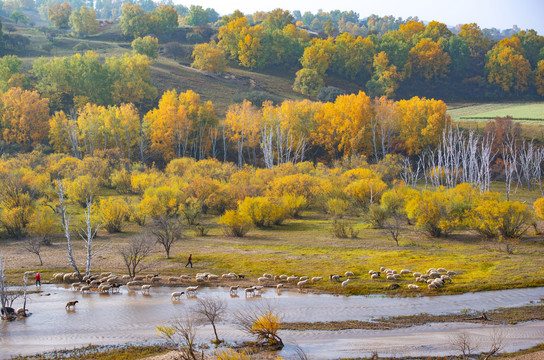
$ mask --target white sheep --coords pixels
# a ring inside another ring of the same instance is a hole
[[[98,291],[101,293],[107,293],[113,288],[109,285],[101,285],[98,287]]]
[[[345,273],[345,277],[350,278],[348,277],[353,277],[355,276],[353,272],[349,271],[348,271],[346,272]]]
[[[393,275],[394,274],[398,274],[398,271],[396,270],[392,270]]]
[[[81,293],[85,293],[86,291],[90,291],[91,287],[90,285],[84,285],[86,286],[81,286],[80,289]]]
[[[142,281],[144,280],[144,276],[135,276],[133,279],[133,281]]]
[[[395,276],[392,274],[387,276],[387,280],[393,281],[396,280]]]
[[[245,288],[244,291],[246,297],[248,297],[248,295],[253,296],[255,295],[255,288],[253,287],[248,287],[250,288]]]
[[[347,286],[350,280],[351,279],[346,279],[348,280],[343,281],[341,285],[342,287],[343,288]]]
[[[255,291],[255,295],[259,295],[263,292],[264,286],[253,286],[253,287]]]
[[[197,277],[196,280],[196,282],[200,283],[204,283],[205,282],[205,278],[201,277]]]
[[[81,282],[77,282],[75,283],[71,283],[73,284],[71,286],[72,290],[76,291],[80,289],[78,288],[82,285]]]
[[[378,273],[373,273],[371,276],[371,278],[372,280],[380,278],[380,274]]]
[[[330,275],[330,280],[333,281],[337,281],[337,283],[340,279],[340,275],[336,275],[336,274],[334,275]]]
[[[177,300],[179,301],[181,296],[186,293],[182,291],[179,292],[173,292],[171,295],[171,300],[174,301],[172,300]]]
[[[443,268],[439,268],[438,267],[437,272],[442,273],[447,273],[447,270]]]
[[[322,277],[312,277],[311,282],[314,283],[322,280],[324,278]]]
[[[381,268],[380,266],[380,272],[384,272],[386,269],[386,268],[382,266]]]
[[[136,286],[140,286],[142,284],[138,281],[129,281],[131,282],[127,282],[126,285],[128,287]]]
[[[259,283],[263,283],[268,281],[270,279],[267,277],[260,277],[257,279]]]
[[[146,284],[141,286],[142,294],[149,294],[149,293],[151,286],[152,285]]]
[[[276,285],[276,289],[280,289],[284,287],[284,284],[281,283]]]
[[[187,275],[180,275],[180,280],[191,280],[192,278],[191,276]]]
[[[436,289],[439,287],[434,283],[430,283],[432,284],[428,284],[428,289]]]
[[[196,295],[196,292],[199,287],[198,285],[196,286],[191,286],[186,288],[186,292],[187,296],[192,295]]]
[[[414,272],[413,275],[414,278],[418,278],[422,276],[423,275],[419,272]]]
[[[291,282],[295,283],[294,282],[298,281],[299,277],[297,276],[292,275],[294,276],[289,276],[286,280],[291,283]]]
[[[209,280],[218,280],[219,278],[219,276],[218,275],[210,274],[209,274],[207,278]]]
[[[72,273],[67,273],[69,274],[65,274],[63,277],[63,281],[69,281],[72,277]]]
[[[100,277],[107,277],[113,274],[110,272],[104,272],[100,274]]]
[[[448,270],[447,275],[451,277],[452,276],[454,276],[458,274],[454,271],[449,271]]]
[[[261,276],[271,279],[274,277],[272,275],[268,273],[265,273]]]
[[[53,276],[53,280],[56,281],[63,281],[64,273],[55,273]]]
[[[420,277],[419,277],[414,280],[417,282],[427,283],[426,282],[426,280],[424,278]]]
[[[452,282],[452,280],[450,276],[446,275],[442,275],[441,278],[444,282],[447,281]]]
[[[237,293],[239,286],[231,286],[230,289],[230,295],[237,295]]]
[[[402,269],[400,273],[402,275],[408,275],[412,273],[410,270],[406,269]]]
[[[309,276],[303,276],[298,279],[301,281],[308,280],[309,278]]]
[[[151,279],[151,283],[157,283],[163,280],[161,279],[163,278],[158,277],[154,277]]]
[[[393,276],[395,280],[401,279],[402,277],[402,275],[398,274],[394,274],[391,276]]]
[[[419,289],[419,286],[414,284],[409,284],[408,287],[408,289],[415,290]]]
[[[123,275],[122,278],[124,280],[131,280],[131,279],[130,275]]]
[[[287,280],[288,276],[286,275],[281,275],[278,277],[282,280]]]
[[[176,282],[180,280],[178,277],[169,277],[168,280],[170,282]]]
[[[301,288],[305,286],[306,284],[307,286],[308,280],[308,279],[305,280],[297,282],[297,287]]]

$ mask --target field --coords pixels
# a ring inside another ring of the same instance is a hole
[[[492,120],[496,117],[502,117],[511,116],[514,120],[523,124],[544,125],[544,103],[495,103],[491,104],[451,104],[448,113],[454,121],[466,121],[487,122]]]
[[[535,234],[533,228],[529,229],[523,240],[516,244],[513,254],[505,252],[505,243],[497,241],[484,241],[471,232],[457,232],[447,238],[430,238],[414,229],[412,225],[404,225],[399,247],[381,230],[372,228],[361,218],[350,218],[346,220],[359,232],[356,238],[338,239],[331,235],[331,218],[327,215],[307,211],[300,219],[288,220],[282,225],[266,229],[252,229],[245,238],[226,237],[214,216],[204,216],[200,222],[210,229],[208,236],[197,237],[191,227],[185,226],[184,239],[174,244],[169,261],[165,259],[164,250],[156,245],[152,254],[144,263],[142,274],[157,273],[164,277],[183,274],[195,275],[200,272],[211,272],[219,275],[230,272],[245,273],[247,278],[241,283],[247,286],[255,284],[257,278],[266,272],[276,275],[322,276],[327,279],[330,274],[342,274],[351,270],[356,276],[343,291],[339,283],[326,280],[309,286],[311,291],[353,294],[368,294],[385,293],[391,295],[409,296],[417,294],[407,290],[406,285],[413,282],[412,277],[405,277],[398,282],[402,288],[389,290],[390,282],[383,279],[371,282],[368,275],[368,270],[378,270],[382,266],[397,270],[406,269],[423,272],[432,267],[442,267],[459,273],[450,284],[441,289],[431,291],[424,288],[420,293],[430,295],[537,286],[544,286],[544,243],[541,236]],[[41,271],[43,280],[51,279],[53,273],[71,271],[66,258],[65,241],[59,233],[51,245],[42,249],[44,266],[40,267],[36,256],[24,250],[21,241],[2,239],[0,244],[10,280],[20,281],[22,273],[27,270]],[[132,236],[153,236],[145,229],[131,223],[122,234],[109,234],[101,230],[96,241],[97,246],[109,244],[112,248],[96,257],[93,263],[93,272],[112,271],[118,273],[127,273],[117,249]],[[76,241],[75,249],[77,262],[83,262],[85,258],[82,241]],[[517,192],[516,199],[533,202],[537,193]],[[193,253],[194,268],[184,268],[188,253]]]

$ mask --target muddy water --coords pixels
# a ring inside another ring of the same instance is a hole
[[[63,286],[43,285],[41,294],[31,294],[28,306],[33,315],[23,320],[0,324],[0,359],[8,358],[14,355],[77,347],[92,344],[113,344],[129,342],[158,341],[156,326],[165,324],[191,309],[195,304],[195,299],[182,298],[180,302],[171,302],[170,297],[171,291],[179,291],[179,288],[152,288],[149,296],[123,290],[118,294],[104,295],[73,292]],[[282,314],[284,321],[292,322],[297,321],[366,320],[382,316],[411,315],[421,313],[437,314],[458,312],[467,309],[482,311],[502,307],[522,306],[544,297],[544,288],[518,289],[435,297],[399,298],[387,298],[379,296],[354,296],[348,297],[329,295],[304,294],[294,291],[285,291],[280,294],[271,289],[262,294],[261,298],[247,299],[243,297],[231,298],[227,288],[202,288],[198,293],[199,297],[219,297],[228,301],[228,316],[219,327],[220,336],[228,341],[238,341],[246,338],[232,326],[233,314],[255,304],[266,303]],[[492,327],[469,324],[435,324],[390,331],[376,331],[356,330],[333,332],[304,332],[282,331],[281,335],[289,345],[283,352],[284,356],[292,353],[294,342],[316,358],[326,358],[367,355],[375,350],[384,355],[398,355],[413,351],[413,355],[443,355],[453,353],[448,339],[453,332],[470,331],[475,338],[487,339]],[[501,331],[510,334],[508,338],[511,347],[526,348],[544,340],[544,322],[535,322],[515,326],[501,327]],[[75,311],[66,311],[64,307],[68,300],[79,300]],[[199,335],[202,340],[211,338],[210,328],[202,327]],[[431,345],[427,345],[429,340],[433,340]]]

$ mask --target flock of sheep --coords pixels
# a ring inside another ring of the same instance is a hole
[[[208,284],[220,280],[238,280],[245,279],[245,274],[228,273],[221,276],[209,273],[197,273],[195,277],[188,275],[182,275],[178,277],[170,277],[164,279],[155,274],[131,277],[127,275],[118,275],[108,272],[99,274],[84,276],[82,281],[72,282],[78,279],[76,273],[57,273],[53,275],[53,281],[71,283],[71,288],[75,291],[79,291],[83,293],[94,291],[101,293],[118,292],[120,287],[124,285],[131,290],[141,290],[142,294],[148,294],[153,285],[166,283],[171,285],[183,282],[195,282],[197,286],[187,286],[184,291],[176,291],[171,294],[171,301],[179,301],[182,295],[189,297],[194,297],[201,284]],[[415,272],[405,269],[399,271],[382,267],[378,271],[370,270],[369,275],[371,280],[383,279],[396,282],[406,276],[412,276],[415,282],[406,286],[411,290],[419,290],[420,286],[416,283],[425,283],[429,290],[441,288],[458,273],[441,268],[429,268],[425,273]],[[230,286],[229,291],[231,296],[238,296],[238,290],[242,289],[246,298],[260,295],[266,287],[275,287],[278,291],[289,285],[301,289],[305,288],[309,283],[316,283],[323,280],[323,277],[315,277],[291,275],[273,275],[269,273],[265,273],[257,279],[258,285],[243,287],[239,285]],[[354,272],[348,271],[344,275],[334,274],[329,275],[329,281],[341,283],[341,288],[345,289],[355,276]],[[401,286],[395,283],[393,289]]]
[[[408,276],[412,275],[416,283],[421,283],[426,284],[429,290],[437,289],[443,287],[448,282],[452,283],[452,278],[458,274],[454,271],[449,271],[443,268],[430,268],[425,273],[417,272],[413,272],[407,269],[400,270],[400,274],[397,270],[388,269],[384,267],[381,267],[379,272],[372,270],[369,271],[369,273],[371,280],[381,279],[383,273],[385,279],[387,280],[394,281],[402,279],[403,276]],[[416,284],[408,284],[408,289],[413,290],[418,290],[421,288]]]

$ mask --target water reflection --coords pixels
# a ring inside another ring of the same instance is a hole
[[[544,288],[520,289],[436,297],[390,298],[379,296],[350,296],[320,295],[287,290],[268,289],[257,296],[232,296],[229,288],[199,288],[194,296],[182,296],[179,301],[171,301],[171,293],[185,288],[152,287],[146,296],[139,291],[123,288],[117,294],[79,293],[64,286],[42,285],[42,293],[29,295],[28,307],[32,314],[29,318],[9,323],[0,322],[0,358],[8,358],[17,354],[25,354],[95,344],[112,344],[157,339],[156,326],[165,324],[179,316],[183,311],[188,310],[196,303],[196,298],[214,296],[227,300],[229,314],[220,328],[225,339],[231,342],[243,339],[243,335],[232,327],[233,314],[253,302],[266,301],[281,313],[285,321],[294,322],[298,321],[367,320],[382,316],[411,315],[422,313],[436,314],[457,312],[467,309],[483,311],[500,307],[521,306],[544,297]],[[286,337],[305,345],[310,351],[334,340],[335,348],[344,346],[350,349],[353,357],[355,339],[362,337],[359,332],[348,331],[331,333],[307,332],[284,332]],[[67,301],[79,301],[74,310],[66,311],[65,306]]]

